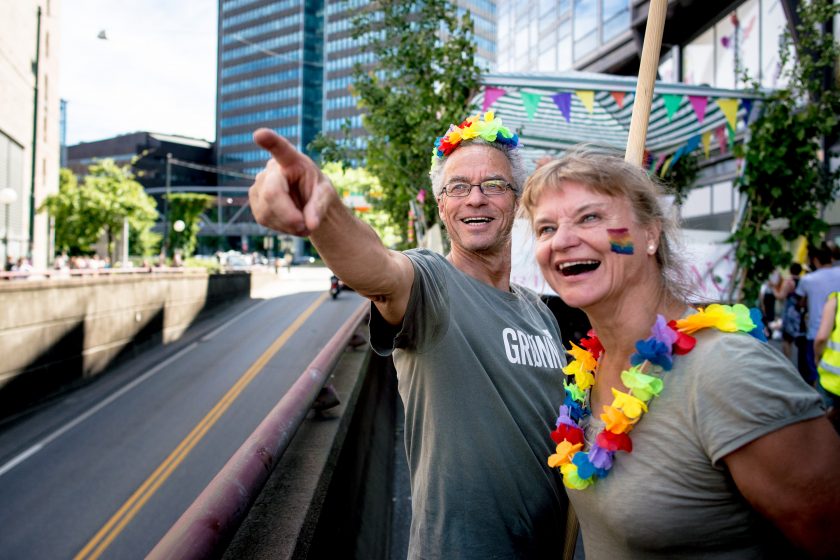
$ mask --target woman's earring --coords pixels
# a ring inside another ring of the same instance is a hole
[[[652,255],[655,253],[656,249],[656,247],[652,244],[648,246],[648,252],[651,256]]]

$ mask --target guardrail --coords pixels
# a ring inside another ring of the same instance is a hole
[[[365,301],[350,317],[310,364],[289,390],[204,490],[148,555],[146,559],[203,559],[220,557],[256,499],[274,467],[279,461],[360,323],[366,316],[369,304]]]
[[[149,275],[166,273],[175,274],[207,274],[207,269],[200,267],[180,267],[154,266],[152,267],[138,267],[87,269],[36,269],[21,271],[0,272],[0,280],[34,280],[91,278],[114,276]],[[261,265],[252,265],[247,267],[221,267],[215,272],[221,274],[235,272],[259,270],[269,270],[269,268]]]

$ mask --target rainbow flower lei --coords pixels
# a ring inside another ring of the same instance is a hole
[[[595,381],[594,372],[604,349],[593,330],[580,341],[580,346],[573,344],[569,354],[575,359],[562,370],[574,379],[573,383],[564,382],[565,400],[560,407],[555,430],[550,434],[556,444],[556,452],[548,457],[548,465],[552,468],[559,468],[566,487],[579,490],[586,489],[598,480],[606,477],[613,465],[615,453],[620,450],[632,452],[632,442],[628,434],[648,410],[648,403],[663,390],[664,385],[661,377],[645,374],[643,370],[647,364],[653,374],[672,370],[674,355],[686,354],[694,348],[696,341],[692,334],[705,328],[714,328],[726,332],[746,332],[766,342],[760,312],[740,304],[732,306],[713,304],[688,317],[668,323],[658,314],[649,338],[636,341],[636,352],[631,357],[631,367],[621,373],[621,380],[630,390],[627,394],[612,387],[613,403],[603,407],[604,413],[600,416],[605,424],[588,451],[584,451],[584,432],[579,422],[592,413],[587,405],[589,392]]]
[[[432,158],[444,158],[448,156],[459,146],[462,141],[480,137],[488,142],[496,142],[514,147],[518,146],[518,136],[503,125],[500,118],[495,118],[494,111],[486,111],[483,116],[483,120],[477,115],[470,116],[458,126],[451,124],[445,135],[436,139]]]

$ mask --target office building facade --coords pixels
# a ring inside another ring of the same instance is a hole
[[[50,222],[46,214],[36,212],[46,196],[58,190],[60,143],[60,106],[58,92],[59,0],[4,0],[0,12],[0,139],[0,239],[0,257],[5,262],[7,256],[14,258],[28,257],[36,268],[46,267],[52,255]]]

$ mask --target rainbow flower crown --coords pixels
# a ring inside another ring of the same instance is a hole
[[[436,157],[442,159],[448,156],[459,146],[462,141],[479,137],[488,142],[496,142],[513,147],[518,145],[518,135],[511,132],[508,128],[504,127],[500,118],[495,118],[494,111],[486,111],[481,121],[479,114],[468,117],[458,127],[451,125],[445,135],[436,139],[432,160]]]

